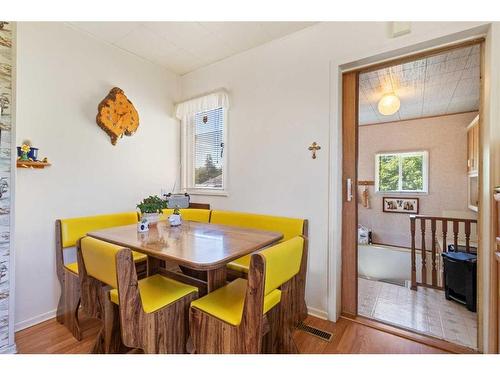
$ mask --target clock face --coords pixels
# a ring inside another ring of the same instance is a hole
[[[97,118],[97,124],[110,136],[112,144],[115,145],[118,139],[124,135],[129,136],[133,135],[139,125],[139,117],[137,111],[121,89],[114,87],[104,100],[99,104]]]

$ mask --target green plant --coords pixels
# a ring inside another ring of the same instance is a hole
[[[178,205],[176,205],[173,211],[173,214],[176,215],[180,215],[180,209]]]
[[[138,210],[139,209],[141,213],[162,213],[163,209],[167,208],[167,202],[156,195],[152,196],[147,197],[149,198],[144,198],[143,201],[138,204],[137,205]]]

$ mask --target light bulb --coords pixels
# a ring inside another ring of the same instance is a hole
[[[391,115],[395,113],[399,110],[400,106],[400,99],[394,94],[385,94],[380,100],[378,104],[378,111],[383,115],[387,115],[385,116]]]

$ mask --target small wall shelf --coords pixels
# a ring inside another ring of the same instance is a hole
[[[51,164],[47,162],[37,161],[25,161],[17,160],[17,168],[29,168],[42,169],[46,167],[51,166]]]
[[[357,186],[374,186],[375,184],[375,182],[370,180],[358,180],[357,184],[359,185]]]

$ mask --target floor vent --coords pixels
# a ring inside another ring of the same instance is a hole
[[[319,329],[306,324],[304,322],[300,322],[297,326],[297,329],[301,330],[314,336],[318,338],[330,342],[333,336],[333,334],[332,333],[322,330]]]

